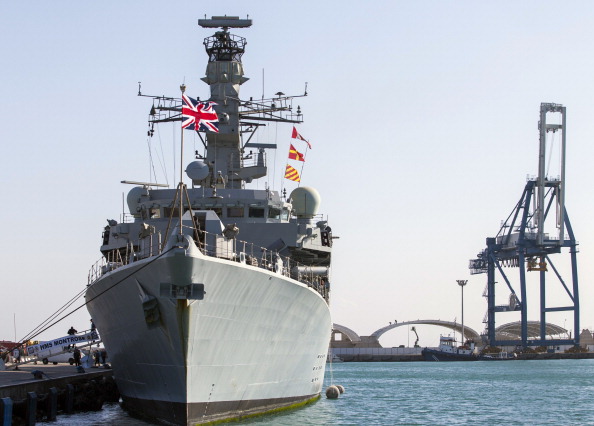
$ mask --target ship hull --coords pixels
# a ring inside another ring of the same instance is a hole
[[[422,351],[423,358],[427,361],[502,361],[515,360],[516,357],[485,355],[461,353],[451,353],[435,349],[425,348]]]
[[[331,330],[331,321],[328,306],[320,295],[308,287],[278,273],[231,261],[203,256],[195,247],[188,249],[176,248],[162,256],[133,263],[108,273],[90,286],[86,295],[89,310],[104,341],[125,406],[134,413],[175,424],[189,425],[262,413],[311,401],[319,396],[322,388],[326,356]],[[171,297],[167,290],[172,286],[191,285],[204,290],[187,298]]]

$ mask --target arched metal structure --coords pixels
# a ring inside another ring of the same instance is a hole
[[[413,325],[433,325],[451,329],[457,332],[462,332],[462,324],[455,322],[428,319],[424,320],[407,321],[388,325],[377,330],[369,336],[363,336],[363,339],[353,330],[345,326],[333,323],[333,331],[342,333],[354,344],[362,344],[365,346],[373,342],[378,343],[381,336],[387,332],[398,327]],[[498,340],[506,340],[516,344],[522,333],[522,324],[520,320],[502,325],[495,330],[496,335]],[[548,322],[545,326],[545,332],[547,336],[551,337],[562,335],[568,335],[568,331],[564,328]],[[539,338],[541,329],[539,321],[527,321],[527,332],[530,339]],[[471,328],[465,325],[464,330],[466,338],[478,344],[482,343],[483,336]],[[551,345],[558,340],[554,339],[550,339],[546,341],[546,345]]]
[[[404,326],[420,324],[423,325],[433,325],[448,328],[461,333],[462,331],[462,324],[458,323],[439,320],[417,320],[413,321],[409,321],[398,323],[396,323],[380,328],[370,335],[378,340],[383,334],[395,328]],[[473,341],[480,342],[480,335],[474,330],[468,326],[464,326],[464,333],[466,338]]]
[[[496,337],[503,340],[516,339],[520,339],[522,334],[522,321],[516,321],[497,327],[495,331]],[[547,323],[545,328],[546,336],[552,336],[567,335],[568,331],[564,328],[554,324]],[[528,321],[527,328],[528,338],[536,338],[540,337],[541,329],[539,321]]]
[[[354,331],[347,327],[343,326],[339,324],[333,323],[333,331],[342,333],[344,335],[352,342],[355,343],[362,341],[361,340],[360,336]]]

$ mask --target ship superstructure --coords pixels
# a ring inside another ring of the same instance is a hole
[[[210,86],[210,99],[218,118],[218,131],[198,132],[206,150],[184,169],[192,185],[188,188],[181,177],[177,190],[156,183],[123,181],[137,185],[126,196],[132,220],[110,220],[105,228],[101,248],[103,258],[91,269],[86,300],[113,363],[114,375],[126,406],[137,413],[176,424],[194,424],[260,413],[313,400],[320,394],[332,324],[328,308],[332,235],[329,225],[318,213],[320,197],[315,188],[299,187],[288,196],[271,189],[248,189],[246,184],[267,175],[266,150],[276,148],[273,144],[250,143],[255,131],[267,122],[301,123],[301,108],[293,109],[293,98],[278,92],[274,98],[243,101],[239,99],[239,87],[248,80],[244,75],[241,57],[245,50],[245,39],[229,33],[229,28],[248,28],[252,20],[230,17],[215,17],[198,21],[203,28],[221,28],[203,42],[209,58],[204,82]],[[153,97],[150,124],[181,120],[181,98]]]

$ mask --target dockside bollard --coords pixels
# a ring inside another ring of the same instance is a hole
[[[65,400],[64,409],[65,413],[72,413],[74,405],[74,386],[71,384],[67,384],[66,389]]]
[[[7,397],[8,398],[0,398],[0,426],[11,426],[12,422],[12,411],[13,403],[11,398]]]
[[[25,409],[26,409],[25,414],[25,422],[26,426],[34,426],[36,422],[37,400],[37,394],[34,392],[27,392],[26,404]]]
[[[55,421],[57,416],[58,389],[55,387],[49,388],[49,391],[46,400],[46,405],[47,421]]]

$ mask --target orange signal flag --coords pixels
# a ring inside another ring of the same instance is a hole
[[[305,159],[304,155],[297,151],[291,143],[289,153],[289,159],[291,159],[304,162],[306,160]]]
[[[300,182],[300,178],[299,174],[296,169],[292,167],[289,165],[286,166],[285,178],[296,182]]]
[[[301,140],[307,143],[309,149],[312,149],[312,147],[310,143],[298,133],[295,127],[293,125],[292,138]]]

